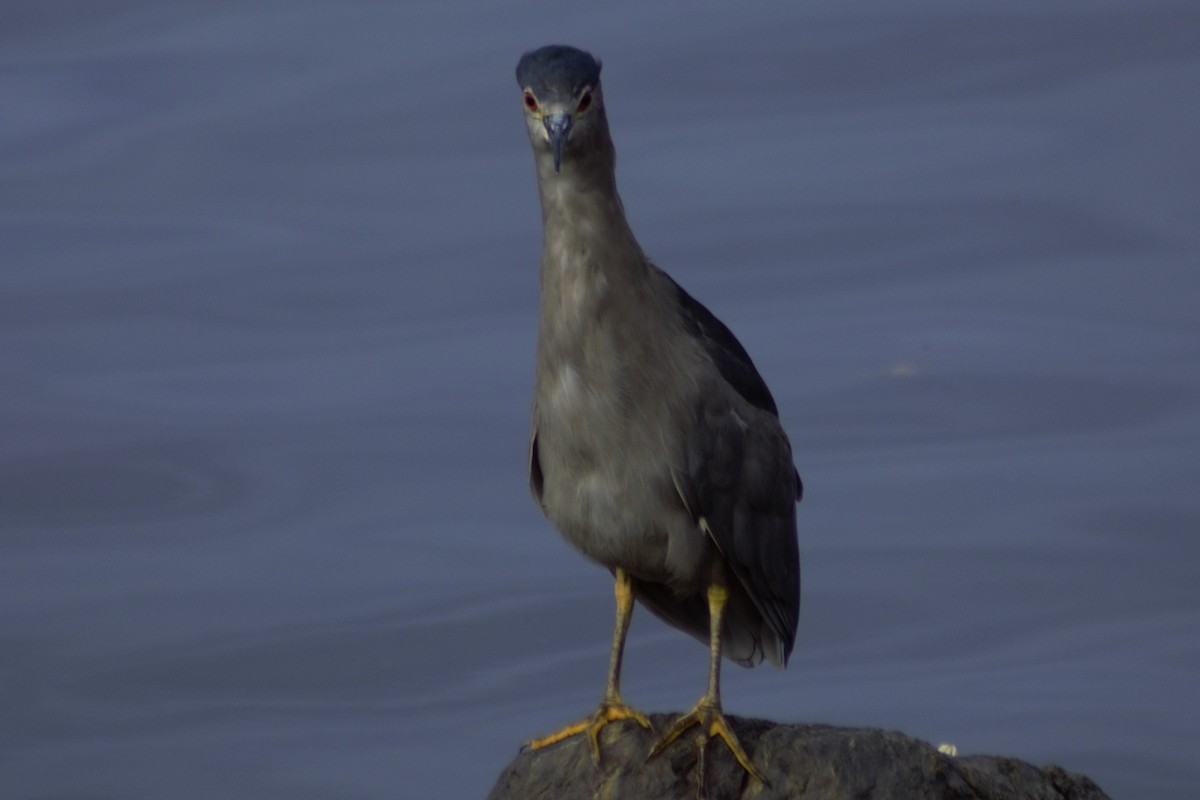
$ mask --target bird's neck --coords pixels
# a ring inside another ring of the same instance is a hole
[[[538,178],[543,224],[543,245],[541,277],[543,297],[570,290],[579,300],[596,299],[581,296],[580,291],[593,288],[634,281],[648,270],[648,264],[626,221],[622,204],[616,188],[614,159],[611,152],[593,151],[563,161],[560,172],[555,172],[552,159],[548,154],[538,159]]]
[[[564,160],[559,171],[555,171],[552,156],[544,151],[536,160],[544,231],[554,227],[571,227],[604,226],[608,229],[625,228],[625,224],[622,204],[616,187],[615,162],[611,152],[589,152],[585,154],[574,154]],[[610,230],[597,231],[612,235]]]

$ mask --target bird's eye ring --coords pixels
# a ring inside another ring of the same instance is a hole
[[[587,89],[582,95],[577,105],[577,113],[581,113],[587,110],[591,106],[593,94],[591,89]]]
[[[526,90],[524,93],[523,100],[524,106],[530,111],[538,111],[538,103],[532,92]]]

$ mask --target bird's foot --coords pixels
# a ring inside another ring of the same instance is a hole
[[[695,739],[698,752],[697,771],[700,797],[706,797],[705,774],[705,753],[708,742],[714,738],[720,738],[731,751],[741,766],[746,772],[765,786],[769,786],[768,782],[753,764],[725,717],[719,703],[705,696],[692,711],[676,720],[657,741],[651,750],[649,757],[657,756],[685,732],[694,726],[701,728]]]
[[[632,720],[647,730],[652,730],[649,718],[617,697],[603,700],[596,712],[586,719],[567,726],[551,734],[526,742],[525,748],[535,750],[543,748],[584,732],[587,734],[594,762],[600,764],[599,734],[601,730],[610,723],[622,720]]]

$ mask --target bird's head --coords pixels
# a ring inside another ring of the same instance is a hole
[[[552,156],[555,172],[559,172],[564,161],[574,154],[588,151],[589,146],[608,140],[600,83],[600,63],[587,52],[569,46],[551,45],[526,53],[519,61],[516,71],[517,80],[522,90],[522,103],[530,137],[536,151]]]

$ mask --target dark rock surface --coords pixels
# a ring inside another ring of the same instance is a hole
[[[771,784],[765,787],[747,776],[721,741],[709,742],[707,760],[707,788],[711,800],[797,798],[839,800],[934,799],[975,800],[1107,800],[1107,796],[1093,781],[1055,766],[1040,768],[1015,759],[990,756],[950,757],[926,743],[896,732],[815,725],[783,725],[760,720],[727,718],[755,764]],[[629,721],[608,725],[601,734],[602,763],[598,768],[592,761],[585,736],[578,736],[539,751],[523,751],[504,769],[488,800],[660,799],[697,797],[696,752],[691,733],[686,733],[657,758],[646,760],[656,736]],[[664,730],[676,716],[660,714],[650,716],[656,731]]]

